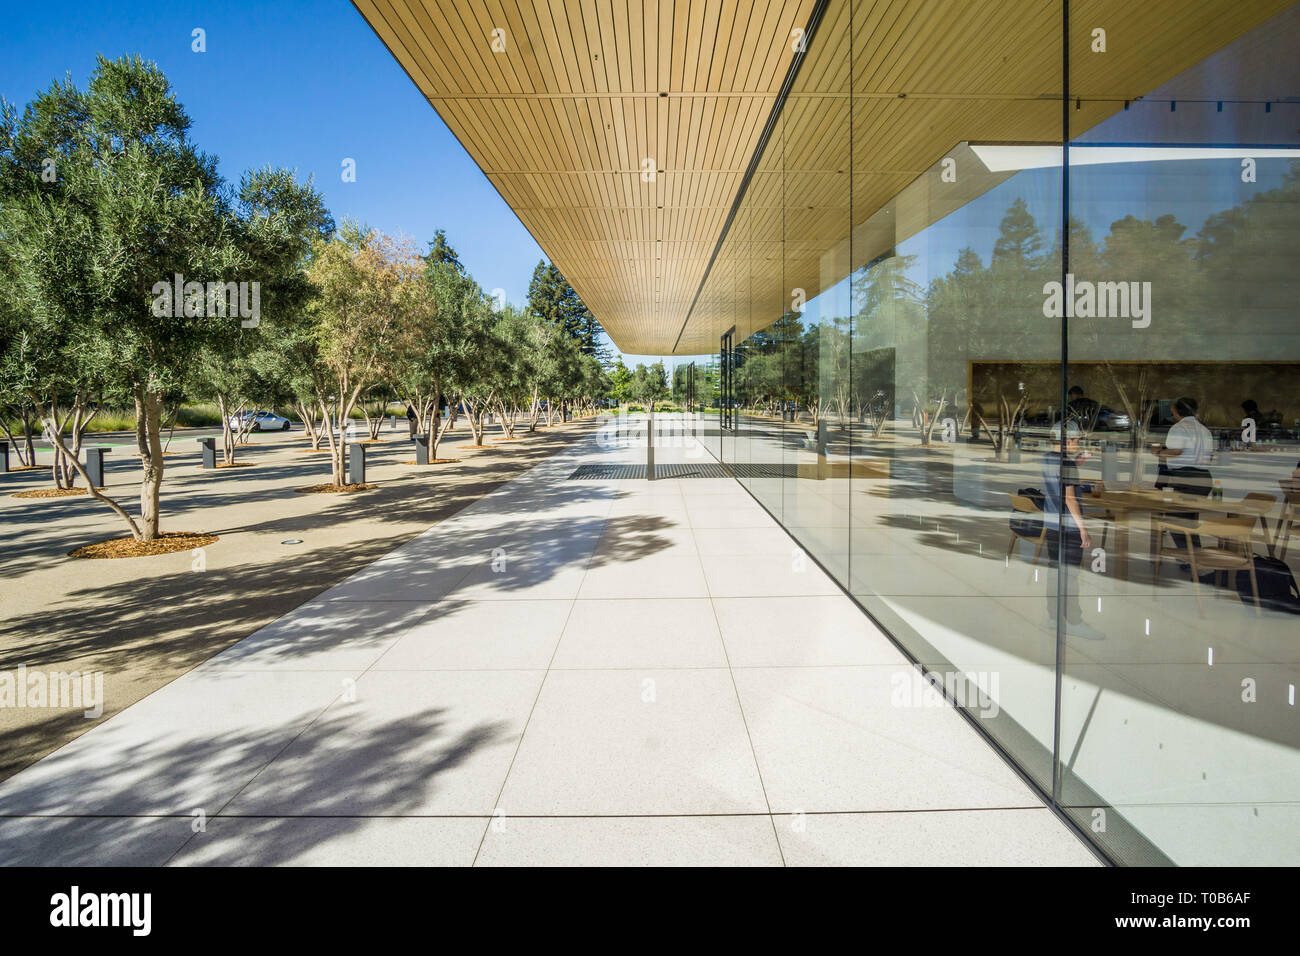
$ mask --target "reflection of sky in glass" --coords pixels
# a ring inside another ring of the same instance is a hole
[[[1256,193],[1280,187],[1292,161],[1277,159],[1257,162],[1257,183],[1242,183],[1239,159],[1135,163],[1071,168],[1071,217],[1087,226],[1095,243],[1102,244],[1113,223],[1128,216],[1151,221],[1170,213],[1186,228],[1184,238],[1194,237],[1208,217],[1243,203]],[[1059,231],[1061,208],[1059,167],[1024,170],[898,246],[898,254],[918,256],[909,274],[921,284],[950,272],[962,248],[971,247],[987,267],[999,235],[1002,217],[1017,198],[1024,200],[1039,229],[1045,254],[1055,245]]]
[[[1256,183],[1241,183],[1241,160],[1187,160],[1071,167],[1071,217],[1085,224],[1100,247],[1114,222],[1129,216],[1151,221],[1170,213],[1185,227],[1184,238],[1194,238],[1209,217],[1245,202],[1258,193],[1279,188],[1293,161],[1288,159],[1258,160]],[[951,271],[962,248],[971,247],[987,267],[1000,232],[1002,218],[1017,198],[1024,200],[1039,229],[1044,255],[1054,247],[1059,233],[1061,172],[1059,168],[1026,169],[897,246],[898,255],[917,257],[907,274],[922,287]],[[838,283],[808,300],[802,319],[806,325],[816,324],[824,317],[845,312],[847,283]]]

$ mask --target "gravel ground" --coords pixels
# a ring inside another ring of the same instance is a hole
[[[464,507],[596,427],[592,419],[541,430],[520,440],[473,449],[463,422],[439,444],[439,457],[460,459],[423,468],[402,464],[413,459],[405,422],[367,447],[368,479],[376,488],[349,494],[299,494],[296,489],[329,480],[328,457],[300,454],[307,442],[303,433],[256,435],[236,456],[254,466],[210,472],[197,467],[200,453],[193,439],[173,442],[163,486],[162,531],[217,534],[220,539],[197,555],[188,551],[150,557],[94,560],[68,558],[69,550],[128,533],[125,523],[92,497],[14,499],[14,493],[50,485],[48,470],[0,474],[0,779],[4,779]],[[87,719],[80,709],[19,707],[2,699],[6,674],[16,681],[20,664],[29,671],[103,672],[104,710],[99,718]],[[123,447],[106,456],[106,492],[137,511],[139,462]]]

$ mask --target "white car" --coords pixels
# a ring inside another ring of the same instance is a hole
[[[292,423],[287,419],[265,410],[243,412],[230,418],[230,428],[237,430],[244,426],[251,432],[274,431],[289,431]]]

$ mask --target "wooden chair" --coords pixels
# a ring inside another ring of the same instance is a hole
[[[1279,480],[1279,485],[1283,492],[1283,503],[1281,515],[1278,519],[1273,536],[1275,557],[1284,561],[1292,529],[1300,523],[1300,486],[1295,478]]]
[[[1030,564],[1035,564],[1046,543],[1047,537],[1046,521],[1042,509],[1037,506],[1031,498],[1021,495],[1008,492],[1013,510],[1019,513],[1038,516],[1041,520],[1040,529],[1038,536],[1029,536],[1020,534],[1012,530],[1007,553],[1008,558],[1013,554],[1018,538],[1032,542],[1036,545]]]
[[[1258,585],[1254,564],[1253,537],[1256,515],[1205,517],[1198,521],[1162,516],[1156,522],[1159,544],[1155,553],[1154,581],[1158,584],[1162,557],[1184,555],[1190,567],[1199,613],[1203,610],[1200,589],[1200,574],[1209,571],[1225,573],[1236,570],[1248,570],[1250,578],[1257,616],[1261,613]],[[1193,545],[1193,535],[1216,538],[1219,546]],[[1175,541],[1174,535],[1182,535],[1183,546],[1166,547],[1163,540],[1167,531]]]

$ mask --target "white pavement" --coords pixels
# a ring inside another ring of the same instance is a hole
[[[733,864],[1096,865],[1092,855],[949,705],[896,706],[899,674],[911,673],[902,655],[732,479],[567,480],[581,464],[642,463],[645,448],[608,448],[594,437],[569,448],[0,785],[0,862],[7,864]],[[659,461],[710,461],[689,439],[659,451]]]

